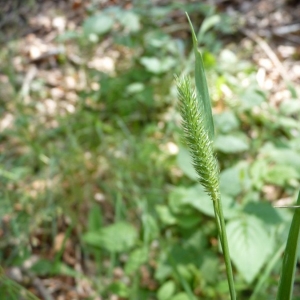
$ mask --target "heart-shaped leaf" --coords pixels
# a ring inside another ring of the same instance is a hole
[[[250,283],[254,280],[274,249],[274,242],[273,238],[269,233],[261,220],[253,216],[243,216],[238,219],[233,220],[228,223],[226,227],[227,229],[228,241],[232,260],[238,270],[246,281]]]

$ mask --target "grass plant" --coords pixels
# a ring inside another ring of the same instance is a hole
[[[191,22],[188,15],[187,16],[191,27],[195,60],[195,80],[196,92],[193,88],[189,78],[185,77],[177,80],[177,85],[179,100],[179,108],[182,118],[182,125],[186,142],[189,148],[192,159],[193,165],[199,177],[198,179],[212,200],[214,209],[216,223],[225,261],[226,270],[231,300],[236,299],[236,295],[230,256],[221,199],[219,180],[219,169],[217,160],[213,148],[214,128],[211,105],[205,74],[204,67],[201,54],[198,49],[198,41]],[[299,194],[292,222],[284,255],[281,277],[278,290],[277,300],[291,300],[294,282],[294,278],[300,229],[300,210],[298,210],[300,203],[300,192]],[[260,290],[264,277],[262,277],[253,294],[251,299],[256,297],[256,293]],[[270,274],[269,268],[267,268],[265,273]],[[274,265],[272,259],[272,266]]]
[[[213,202],[216,223],[221,244],[225,260],[227,276],[231,299],[236,299],[233,276],[224,218],[223,213],[219,183],[219,167],[214,153],[213,146],[214,128],[212,116],[212,111],[205,74],[201,53],[197,49],[198,45],[197,38],[190,20],[187,14],[187,16],[191,27],[193,40],[193,45],[195,56],[195,80],[197,92],[193,91],[190,80],[186,77],[178,81],[177,85],[179,97],[179,107],[183,121],[182,124],[183,126],[185,139],[189,147],[193,162],[194,167],[199,177],[199,181],[203,186]]]

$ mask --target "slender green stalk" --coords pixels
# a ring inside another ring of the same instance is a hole
[[[291,300],[292,296],[294,281],[295,268],[297,259],[297,252],[299,240],[300,226],[300,211],[296,206],[294,213],[290,229],[285,251],[284,255],[282,268],[280,281],[277,296],[277,300]],[[299,192],[297,202],[298,207],[300,204],[300,190]]]
[[[228,283],[231,297],[232,300],[236,299],[234,280],[231,262],[229,249],[227,236],[226,229],[225,221],[223,213],[222,204],[221,199],[218,199],[215,203],[219,206],[217,210],[215,208],[215,217],[220,219],[220,223],[219,234],[220,239],[224,257],[226,269]]]
[[[199,181],[204,187],[206,191],[210,196],[213,202],[214,209],[217,226],[225,261],[227,276],[231,299],[232,300],[236,299],[233,276],[226,232],[219,188],[219,169],[212,145],[213,141],[209,137],[209,133],[206,126],[205,107],[200,104],[188,78],[184,78],[177,81],[177,85],[179,98],[179,108],[183,120],[182,124],[183,126],[185,139],[189,147],[193,162],[194,167],[199,177]]]

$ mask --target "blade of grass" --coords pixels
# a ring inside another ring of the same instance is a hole
[[[12,280],[6,276],[4,271],[0,265],[0,288],[4,289],[4,286],[7,287],[9,293],[12,293],[10,294],[6,294],[6,296],[13,297],[15,296],[16,298],[15,299],[37,300],[39,300],[38,298],[29,291],[27,290],[22,286],[16,282]],[[3,299],[2,296],[1,299]]]
[[[277,300],[291,300],[292,296],[294,281],[295,269],[297,258],[297,252],[299,240],[300,226],[300,210],[296,208],[295,209],[290,229],[287,242],[282,265],[281,276],[278,289]],[[300,190],[299,192],[297,202],[298,207],[300,204]]]
[[[202,56],[198,49],[198,42],[193,26],[189,17],[187,13],[186,13],[190,26],[192,34],[193,46],[195,58],[195,79],[197,94],[199,101],[204,108],[205,116],[205,121],[208,133],[210,140],[213,140],[214,136],[214,125],[212,116],[212,112],[210,99],[208,89],[204,68],[203,63]]]

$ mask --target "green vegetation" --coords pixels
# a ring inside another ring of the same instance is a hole
[[[76,85],[62,98],[55,102],[50,83],[42,77],[34,77],[28,85],[24,84],[27,72],[19,72],[12,62],[19,46],[15,39],[1,48],[0,107],[2,133],[0,141],[1,223],[0,264],[5,270],[16,267],[29,273],[32,278],[72,278],[73,286],[84,283],[89,291],[84,299],[94,299],[98,294],[105,300],[115,295],[120,299],[188,300],[193,299],[228,299],[229,294],[225,264],[220,250],[224,240],[219,244],[217,238],[220,228],[214,221],[215,211],[213,202],[199,183],[182,136],[174,74],[197,76],[194,72],[194,52],[186,19],[173,20],[172,13],[185,11],[203,21],[197,35],[205,68],[213,108],[214,140],[210,145],[216,151],[220,170],[219,184],[230,253],[233,264],[237,299],[276,299],[282,257],[292,217],[290,210],[273,208],[279,199],[296,199],[300,178],[300,122],[296,87],[290,86],[291,95],[276,108],[268,100],[268,93],[260,88],[256,79],[257,67],[250,62],[251,50],[242,52],[237,46],[225,44],[226,38],[234,36],[237,25],[226,16],[217,12],[213,6],[194,4],[171,4],[164,6],[150,6],[140,1],[130,10],[112,6],[100,12],[91,9],[90,14],[83,22],[82,28],[63,32],[55,39],[58,45],[71,48],[82,59],[78,60],[61,51],[56,58],[56,69],[61,70],[63,77],[74,78]],[[7,295],[6,299],[18,299],[19,288],[11,288],[6,278],[0,285],[0,294]],[[109,63],[100,67],[91,67],[91,60],[105,57]],[[20,282],[27,288],[32,288],[31,283]],[[297,297],[300,289],[296,286],[294,292]],[[50,105],[57,107],[51,114]],[[300,279],[296,271],[295,283]]]
[[[236,296],[227,236],[220,192],[219,181],[219,170],[213,148],[214,128],[210,100],[202,58],[201,54],[198,50],[198,42],[191,22],[187,14],[191,26],[195,59],[195,79],[196,91],[193,90],[189,78],[184,78],[177,83],[177,87],[179,96],[179,109],[181,113],[184,135],[190,151],[194,167],[199,177],[199,181],[211,199],[213,203],[216,224],[218,229],[219,238],[224,255],[227,276],[231,299],[236,299]],[[300,226],[300,215],[298,210],[300,202],[300,191],[299,193],[297,203],[297,205],[292,208],[296,208],[290,230],[288,240],[284,254],[283,264],[280,282],[277,295],[277,300],[288,299],[292,299],[294,281],[295,269],[297,261],[297,252],[299,240]],[[258,287],[252,295],[252,299],[258,289]]]
[[[280,282],[277,295],[277,299],[292,299],[293,295],[293,290],[295,273],[295,269],[298,257],[298,250],[300,227],[300,219],[299,210],[296,208],[293,218],[290,229],[286,247],[284,254]],[[300,192],[299,191],[297,202],[298,206],[300,203]]]
[[[214,130],[214,125],[212,115],[211,105],[201,53],[198,50],[198,42],[191,22],[187,14],[191,28],[193,41],[193,45],[195,57],[195,82],[197,91],[193,91],[190,82],[188,78],[184,78],[177,85],[179,96],[179,106],[181,114],[184,133],[185,138],[189,147],[194,167],[199,177],[199,181],[202,185],[210,197],[213,203],[215,218],[221,245],[225,260],[226,270],[228,281],[231,299],[236,299],[233,276],[225,224],[221,199],[219,181],[219,169],[213,148]]]

